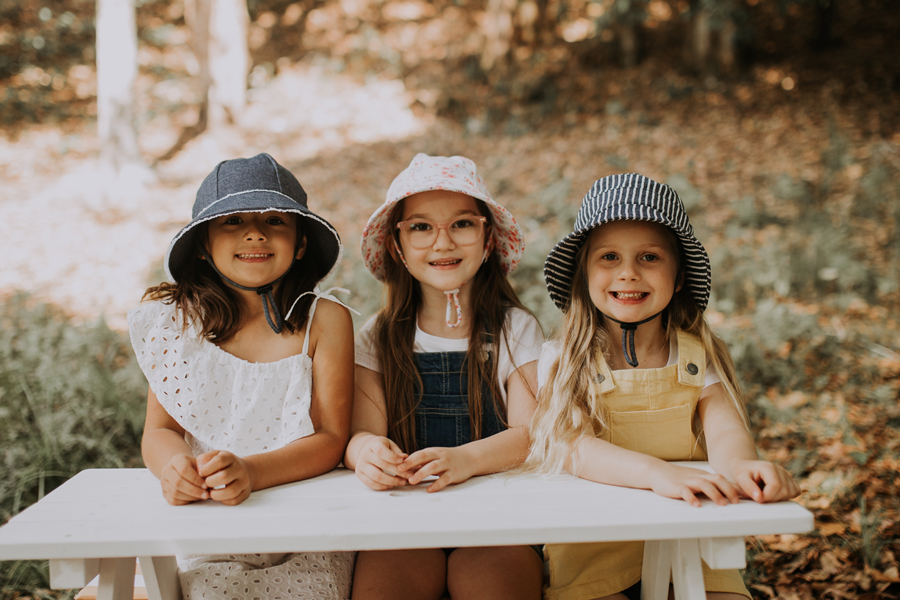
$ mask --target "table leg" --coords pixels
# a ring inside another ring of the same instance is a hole
[[[132,600],[134,593],[135,561],[135,557],[127,557],[123,558],[106,558],[100,559],[100,577],[97,595],[97,600]]]
[[[174,556],[164,557],[140,557],[139,560],[149,600],[181,600],[182,596],[177,570],[177,564]]]
[[[734,537],[732,538],[705,538],[699,540],[701,557],[711,569],[740,569],[746,567],[746,558],[744,537]]]
[[[53,559],[49,561],[51,589],[64,589],[81,588],[85,586],[99,573],[100,559]]]
[[[667,540],[651,540],[644,542],[644,550],[642,567],[641,600],[667,600],[670,575],[672,567],[671,562],[671,542]]]
[[[700,544],[698,539],[683,539],[669,541],[672,546],[672,581],[676,600],[705,600],[706,596],[700,554]]]

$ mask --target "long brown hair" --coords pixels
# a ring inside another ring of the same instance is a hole
[[[538,392],[538,407],[532,421],[532,445],[522,470],[549,473],[561,473],[569,460],[573,460],[572,468],[577,470],[576,442],[583,436],[600,436],[609,426],[608,410],[599,387],[591,384],[598,358],[608,356],[614,343],[606,328],[608,321],[597,309],[591,300],[586,277],[587,249],[589,244],[585,243],[576,255],[576,269],[569,301],[557,339],[561,347],[560,357],[551,364],[547,380]],[[699,338],[709,360],[717,371],[728,398],[739,412],[745,427],[749,428],[741,391],[732,359],[726,345],[710,328],[700,307],[686,286],[682,286],[663,313],[668,340],[680,329]]]
[[[235,335],[243,324],[244,314],[243,303],[236,291],[223,282],[206,260],[201,259],[199,249],[182,267],[179,279],[175,284],[165,282],[147,289],[141,300],[161,301],[167,304],[175,303],[183,318],[182,326],[185,330],[192,324],[198,324],[202,337],[220,343],[226,341]],[[319,273],[308,251],[300,259],[295,261],[273,294],[276,306],[282,316],[286,315],[291,305],[300,294],[312,290],[325,273]],[[298,301],[289,319],[285,319],[283,326],[285,331],[295,333],[305,324],[313,297],[309,294]],[[196,238],[200,244],[207,240],[208,223],[201,223]],[[303,241],[302,219],[294,214],[297,225],[297,249]]]
[[[373,330],[373,340],[379,350],[387,413],[388,435],[404,452],[416,451],[415,411],[422,396],[423,385],[414,360],[414,344],[418,310],[422,301],[420,285],[401,262],[386,248],[384,275],[384,305],[377,315]],[[515,308],[527,311],[511,286],[496,252],[491,252],[472,280],[472,303],[478,303],[478,308],[469,311],[472,317],[466,361],[467,386],[472,440],[480,439],[484,402],[483,383],[488,382],[496,412],[506,424],[506,411],[502,408],[500,387],[497,380],[501,338],[506,342],[505,319],[508,309]],[[394,232],[402,214],[402,201],[394,208],[388,223],[388,230]],[[481,201],[476,201],[480,212],[491,223],[490,213]],[[488,346],[493,359],[488,366]]]

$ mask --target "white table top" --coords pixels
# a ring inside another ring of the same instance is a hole
[[[156,478],[146,469],[85,470],[0,527],[0,560],[152,556],[192,554],[317,551],[528,544],[620,540],[651,540],[730,537],[776,533],[800,533],[813,529],[813,514],[791,502],[763,505],[748,501],[722,507],[706,500],[700,508],[646,491],[597,484],[568,476],[549,478],[497,475],[477,478],[430,495],[423,485],[380,493],[366,488],[351,471],[340,469],[316,478],[257,492],[239,506],[231,507],[208,501],[173,508],[164,501]]]

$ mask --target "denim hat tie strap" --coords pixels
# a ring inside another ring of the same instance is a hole
[[[296,258],[292,262],[291,266],[280,276],[273,281],[262,286],[254,287],[249,287],[241,285],[233,281],[219,271],[212,259],[208,255],[205,250],[201,247],[200,252],[203,257],[224,282],[231,286],[241,290],[256,292],[261,298],[263,306],[265,318],[270,327],[276,334],[281,334],[283,327],[283,320],[275,303],[273,293],[273,289],[274,285],[286,276],[293,266]],[[271,315],[274,314],[274,321]]]
[[[622,347],[626,362],[631,367],[636,368],[639,364],[637,359],[634,338],[637,327],[654,319],[665,311],[660,311],[654,315],[641,321],[628,323],[620,321],[602,313],[605,317],[619,324],[622,331]]]

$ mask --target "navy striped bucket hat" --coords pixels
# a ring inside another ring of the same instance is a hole
[[[680,242],[683,252],[685,285],[703,311],[707,307],[711,289],[711,269],[707,252],[695,236],[681,199],[671,187],[654,181],[642,175],[631,173],[609,176],[597,180],[584,198],[575,222],[574,231],[563,239],[550,252],[544,264],[544,277],[550,295],[555,304],[563,311],[567,311],[573,280],[577,269],[576,255],[587,239],[592,229],[609,222],[620,220],[633,220],[659,223],[672,229]]]

